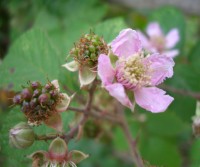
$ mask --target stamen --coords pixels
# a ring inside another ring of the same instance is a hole
[[[155,36],[150,39],[151,43],[153,46],[154,47],[160,52],[162,52],[164,50],[165,42],[165,38],[162,36]]]
[[[136,54],[127,58],[127,59],[122,58],[119,60],[119,64],[121,64],[117,67],[119,67],[117,78],[118,82],[122,83],[126,88],[131,89],[132,89],[136,87],[146,86],[150,85],[150,82],[151,78],[148,74],[148,72],[150,69],[150,64],[146,63],[144,63],[144,57],[143,53],[139,53],[141,54]]]

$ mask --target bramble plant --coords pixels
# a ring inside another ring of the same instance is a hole
[[[0,65],[0,121],[0,163],[2,167],[19,166],[24,167],[28,166],[37,167],[79,167],[107,166],[126,167],[130,166],[141,167],[194,167],[199,166],[200,142],[193,137],[200,137],[200,103],[195,101],[200,100],[199,85],[199,50],[200,42],[193,48],[197,39],[193,38],[198,30],[194,28],[195,20],[187,22],[180,11],[172,7],[164,7],[156,10],[141,12],[131,11],[124,9],[122,18],[110,18],[115,15],[111,9],[107,9],[107,5],[97,0],[66,0],[43,4],[34,0],[33,4],[45,7],[38,11],[35,5],[32,9],[37,13],[37,17],[23,27],[14,25],[20,21],[14,19],[9,22],[12,30],[10,34],[11,44],[8,53]],[[17,5],[10,3],[11,18],[18,18],[12,5]],[[7,104],[2,106],[2,97],[7,100]],[[196,104],[196,113],[194,117],[195,106]],[[30,30],[24,32],[30,26]]]
[[[19,105],[27,120],[27,124],[25,123],[17,125],[10,131],[10,143],[17,148],[25,148],[31,146],[35,140],[53,140],[49,148],[49,152],[37,151],[30,156],[33,160],[33,166],[75,166],[89,156],[79,151],[73,151],[68,153],[67,146],[70,140],[77,135],[80,140],[83,129],[82,128],[90,116],[107,120],[117,124],[122,127],[125,135],[130,146],[131,155],[136,166],[140,167],[144,167],[144,162],[137,149],[136,140],[132,138],[129,128],[124,115],[123,107],[118,103],[116,104],[118,109],[117,113],[111,115],[108,110],[105,116],[101,114],[101,104],[94,106],[93,102],[97,92],[101,85],[108,91],[110,95],[117,99],[123,105],[129,108],[134,112],[135,107],[135,103],[148,111],[155,113],[164,112],[173,100],[172,96],[166,95],[164,90],[154,87],[163,82],[165,78],[172,77],[174,63],[173,59],[164,53],[158,53],[159,49],[153,53],[151,49],[143,48],[143,44],[137,31],[130,29],[124,29],[119,34],[109,45],[105,43],[103,37],[100,37],[92,32],[83,36],[75,45],[71,50],[69,54],[74,60],[64,65],[68,70],[73,71],[79,70],[80,89],[84,89],[88,93],[88,97],[84,101],[84,106],[79,108],[72,107],[70,104],[73,100],[73,96],[80,96],[76,93],[70,97],[65,93],[60,93],[59,85],[57,79],[44,85],[38,81],[28,82],[28,86],[24,86],[24,89],[13,98],[14,106]],[[68,132],[64,131],[59,112],[67,111],[70,110],[82,113],[82,116],[77,124],[72,127]],[[45,122],[45,125],[55,129],[58,132],[50,135],[40,136],[34,133],[30,126],[38,126]],[[168,43],[176,43],[175,38],[168,38]],[[164,48],[165,43],[162,43]],[[129,94],[130,91],[133,95]]]

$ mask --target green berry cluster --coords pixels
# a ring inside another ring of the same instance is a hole
[[[41,122],[47,120],[56,110],[55,111],[56,106],[60,101],[62,98],[62,96],[53,84],[51,83],[50,82],[43,86],[42,84],[36,81],[37,82],[28,82],[28,86],[26,87],[18,94],[13,98],[13,102],[15,105],[19,105],[21,107],[21,111],[25,114],[30,124],[37,125],[41,124]]]
[[[89,33],[91,34],[87,34],[80,38],[80,40],[76,43],[74,48],[70,51],[70,55],[74,58],[74,60],[78,62],[80,66],[82,65],[87,66],[91,68],[95,68],[97,64],[98,60],[98,56],[101,54],[107,54],[108,52],[108,46],[103,39],[97,35],[93,34],[95,33]]]

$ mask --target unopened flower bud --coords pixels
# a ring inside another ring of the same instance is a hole
[[[18,124],[11,129],[9,135],[9,141],[11,145],[19,149],[23,149],[28,147],[32,145],[33,144],[35,139],[35,135],[33,129],[26,123],[22,122]]]

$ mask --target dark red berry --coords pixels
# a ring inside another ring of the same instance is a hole
[[[40,104],[43,105],[47,104],[49,100],[50,99],[49,94],[45,93],[46,94],[41,94],[38,99]]]
[[[34,97],[38,97],[40,95],[41,91],[42,90],[37,89],[35,91],[34,89],[33,96]]]
[[[26,100],[30,100],[32,96],[32,92],[31,89],[26,88],[22,90],[21,94],[22,98]]]
[[[42,93],[45,93],[49,91],[45,88],[42,88]]]
[[[20,94],[15,96],[14,95],[13,102],[16,106],[17,105],[22,103],[22,98]]]
[[[23,101],[22,107],[22,111],[25,112],[29,111],[30,109],[30,105],[27,101]]]
[[[56,90],[52,90],[49,92],[52,98],[56,98],[58,95],[58,91]]]
[[[33,108],[37,106],[37,99],[35,98],[31,100],[30,103],[30,107]]]
[[[52,84],[48,84],[48,82],[45,86],[45,89],[49,90],[53,88],[53,85]]]
[[[33,81],[31,84],[32,88],[35,89],[36,89],[41,87],[41,84],[37,81]]]

